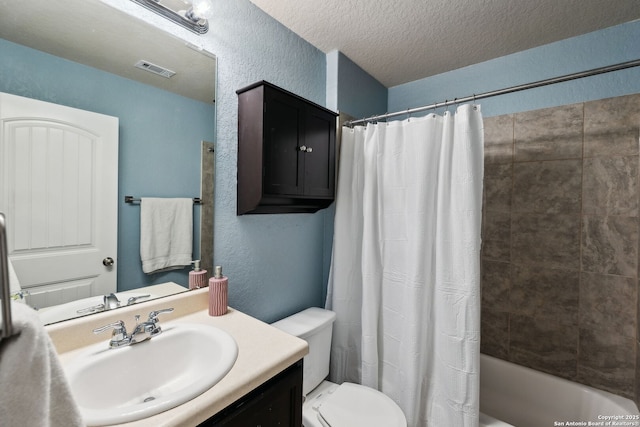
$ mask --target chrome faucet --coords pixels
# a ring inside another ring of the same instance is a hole
[[[173,307],[150,312],[147,321],[139,323],[139,315],[135,315],[136,325],[132,333],[128,336],[124,322],[120,320],[110,324],[94,329],[92,333],[96,334],[113,329],[112,337],[109,343],[109,348],[117,348],[136,344],[147,340],[161,333],[162,329],[158,323],[158,315],[164,313],[173,312]]]
[[[114,293],[103,296],[103,303],[89,307],[77,310],[76,313],[80,314],[93,313],[99,311],[107,311],[112,309],[121,307],[122,305],[120,301]],[[148,294],[128,298],[126,306],[133,304],[138,300],[144,298],[148,298],[152,295]]]
[[[120,302],[116,295],[113,293],[108,294],[110,295],[104,295],[103,300],[104,309],[105,311],[120,307]]]

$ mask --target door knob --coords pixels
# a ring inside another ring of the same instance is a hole
[[[113,266],[114,264],[114,259],[110,257],[105,257],[102,262],[104,266],[109,267]]]

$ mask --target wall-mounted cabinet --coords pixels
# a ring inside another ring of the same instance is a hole
[[[330,205],[334,199],[335,190],[336,142],[336,113],[284,90],[267,82],[261,81],[238,91],[238,146],[237,215],[264,213],[304,213],[315,212]]]

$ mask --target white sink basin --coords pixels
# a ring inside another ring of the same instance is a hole
[[[43,308],[38,311],[40,317],[44,324],[48,324],[83,316],[95,312],[103,311],[103,308],[98,309],[99,305],[103,304],[104,296],[93,296],[49,307]],[[124,292],[115,294],[117,298],[121,301],[122,306],[126,305],[129,297],[140,298],[137,302],[143,302],[157,297],[157,295],[146,293]],[[94,307],[93,311],[89,310]],[[149,297],[144,296],[149,295]]]
[[[236,342],[227,332],[209,325],[183,323],[161,324],[163,333],[144,342],[116,349],[108,349],[108,340],[92,346],[64,365],[73,394],[79,406],[85,422],[88,426],[125,423],[149,417],[182,404],[201,394],[216,384],[230,371],[237,357],[238,351]]]

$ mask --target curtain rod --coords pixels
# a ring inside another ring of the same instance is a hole
[[[621,63],[556,77],[506,88],[483,93],[432,104],[426,106],[413,108],[402,111],[378,115],[356,120],[346,121],[345,125],[350,127],[354,125],[372,122],[402,115],[409,115],[415,113],[467,102],[502,95],[573,80],[625,69],[640,66],[640,59]]]

